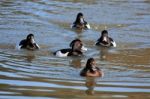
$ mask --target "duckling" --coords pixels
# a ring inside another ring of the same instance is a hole
[[[116,47],[116,43],[115,42],[112,38],[108,36],[108,31],[107,30],[103,30],[101,33],[101,35],[99,39],[97,40],[96,45],[98,45],[106,47],[112,47],[110,46]]]
[[[83,13],[79,12],[81,13],[78,13],[75,21],[72,26],[72,28],[81,29],[90,29],[91,28],[89,24],[84,20],[84,16]]]
[[[81,69],[80,75],[82,76],[86,76],[89,77],[87,76],[94,77],[102,77],[104,75],[102,71],[97,67],[96,68],[96,63],[94,58],[89,58],[87,61],[85,68],[82,70]]]
[[[34,37],[34,35],[32,34],[28,34],[30,35],[27,35],[26,39],[21,40],[19,44],[19,49],[24,49],[31,50],[35,50],[40,49],[39,45],[35,42]]]
[[[70,47],[72,48],[62,49],[55,52],[54,51],[54,55],[58,56],[59,57],[73,56],[79,56],[83,55],[83,52],[88,50],[87,49],[87,48],[84,47],[82,42],[80,39],[76,39],[74,40],[70,43]]]

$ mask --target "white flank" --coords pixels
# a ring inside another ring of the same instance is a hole
[[[66,57],[69,53],[70,52],[65,53],[61,53],[61,51],[57,51],[56,54],[57,57]]]
[[[18,44],[17,43],[15,48],[18,50],[22,49],[20,48],[22,47]]]
[[[111,42],[114,48],[115,47],[117,46],[114,40],[113,42]]]
[[[35,43],[38,48],[40,49],[39,45],[36,43]]]
[[[74,24],[72,24],[71,23],[70,28],[73,28]]]
[[[91,29],[90,25],[87,23],[86,26],[88,29]]]

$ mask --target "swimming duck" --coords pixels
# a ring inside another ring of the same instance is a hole
[[[108,36],[108,31],[107,30],[103,30],[101,33],[101,37],[97,40],[96,45],[100,45],[106,47],[112,47],[110,46],[116,47],[116,44],[114,40]]]
[[[21,49],[34,50],[39,49],[40,48],[38,44],[36,43],[34,39],[34,35],[32,34],[28,34],[30,35],[27,35],[26,39],[21,40],[19,44],[19,48]]]
[[[97,67],[96,66],[95,67],[96,63],[94,58],[89,58],[87,61],[85,68],[80,72],[81,77],[82,76],[93,77],[102,77],[103,76],[103,72]]]
[[[90,26],[84,19],[83,13],[78,13],[75,21],[72,26],[72,28],[83,29],[90,29]]]
[[[83,52],[88,50],[87,49],[87,48],[84,47],[82,42],[80,39],[76,39],[72,41],[69,46],[72,48],[62,49],[55,52],[54,51],[54,55],[58,56],[59,57],[73,56],[79,56],[83,55]]]

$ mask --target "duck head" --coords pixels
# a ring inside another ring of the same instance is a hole
[[[103,30],[101,34],[102,40],[102,41],[107,42],[108,42],[108,31],[107,30]]]
[[[73,40],[70,44],[70,48],[71,46],[73,50],[80,50],[82,52],[87,51],[87,48],[83,46],[83,44],[81,40],[80,39],[77,39]]]
[[[39,47],[36,43],[34,39],[34,35],[33,34],[29,34],[26,39],[26,47],[28,50],[32,50],[39,49]]]
[[[107,30],[103,30],[101,34],[101,38],[103,43],[106,45],[110,45],[111,43],[108,35],[108,31]]]
[[[29,44],[34,44],[35,43],[34,36],[33,34],[29,34],[29,36],[28,34],[26,39]]]
[[[89,70],[91,71],[89,72],[95,73],[93,72],[97,70],[96,67],[96,63],[94,59],[95,58],[89,58],[87,61],[86,67],[88,71]]]
[[[89,77],[87,76],[92,77],[100,77],[101,76],[102,77],[103,76],[103,72],[97,67],[96,68],[96,63],[94,58],[89,58],[87,61],[85,68],[80,72],[81,77],[82,76],[86,76]]]
[[[76,23],[80,24],[84,24],[85,23],[83,14],[81,13],[79,13],[77,14]]]

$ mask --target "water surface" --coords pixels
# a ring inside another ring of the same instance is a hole
[[[76,99],[80,98],[85,99],[149,99],[150,97],[150,46],[150,12],[150,4],[149,0],[1,0],[0,3],[0,99],[51,99],[61,98],[68,99],[74,98]],[[52,52],[62,48],[68,48],[71,41],[76,38],[80,38],[88,49],[88,51],[84,53],[84,57],[76,57],[60,58],[53,56]],[[85,66],[86,62],[89,57],[95,57],[97,64],[97,66],[103,70],[105,74],[103,78],[85,78],[79,76],[80,70]],[[16,44],[18,44],[20,40],[24,39],[28,33],[34,33],[36,41],[42,48],[38,51],[34,51],[19,50],[15,49]],[[116,41],[118,47],[107,49],[94,46],[94,44],[103,29],[107,29],[109,31],[109,35]],[[91,24],[92,29],[90,30],[80,32],[70,29],[70,25],[75,20],[77,12],[83,12],[86,20]]]

